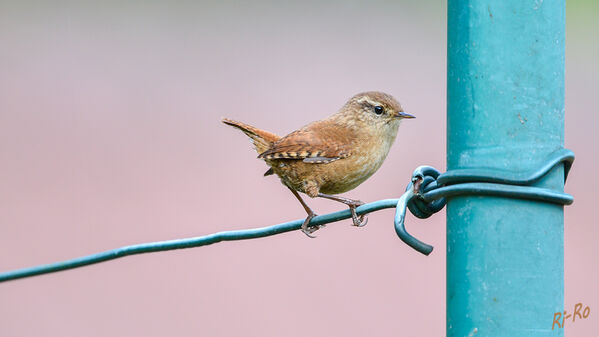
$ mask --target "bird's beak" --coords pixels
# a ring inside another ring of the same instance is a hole
[[[409,119],[416,118],[416,117],[410,114],[406,113],[402,111],[398,111],[394,117],[404,119],[404,118]]]

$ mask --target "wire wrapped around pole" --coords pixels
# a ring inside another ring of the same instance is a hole
[[[404,194],[399,200],[396,208],[395,225],[396,232],[400,239],[416,250],[425,255],[432,253],[433,247],[417,239],[409,234],[405,228],[405,213],[407,207],[416,217],[426,218],[442,209],[446,203],[446,198],[464,195],[494,196],[523,199],[566,205],[573,203],[573,197],[563,192],[529,185],[538,181],[558,165],[564,165],[564,183],[574,160],[574,153],[566,149],[561,149],[552,153],[541,166],[533,170],[524,172],[512,172],[490,169],[464,169],[449,171],[443,174],[429,166],[420,166],[413,173],[411,181],[408,185]]]

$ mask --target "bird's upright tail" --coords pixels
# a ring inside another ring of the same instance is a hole
[[[272,133],[265,131],[244,123],[232,120],[227,118],[223,118],[222,122],[226,124],[234,127],[240,130],[246,134],[250,139],[254,145],[257,152],[260,154],[266,151],[271,147],[273,143],[280,139],[280,137]]]

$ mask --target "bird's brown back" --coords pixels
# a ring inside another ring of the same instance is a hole
[[[266,151],[258,156],[263,159],[297,159],[313,163],[328,162],[347,157],[351,155],[351,146],[354,136],[342,127],[328,120],[314,122],[306,126],[283,137],[277,141]]]

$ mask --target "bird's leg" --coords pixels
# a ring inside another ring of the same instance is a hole
[[[325,226],[326,225],[323,225],[309,226],[311,219],[317,216],[304,201],[298,193],[298,192],[291,188],[289,188],[294,195],[299,201],[305,210],[308,214],[308,215],[305,220],[301,227],[302,232],[311,238],[315,238],[315,236],[311,235],[312,233]]]
[[[319,192],[318,197],[325,198],[343,203],[350,207],[351,215],[352,215],[353,225],[358,227],[362,227],[366,225],[368,221],[367,214],[363,214],[357,217],[356,207],[360,206],[365,203],[359,200],[355,200],[337,196],[320,193]]]

